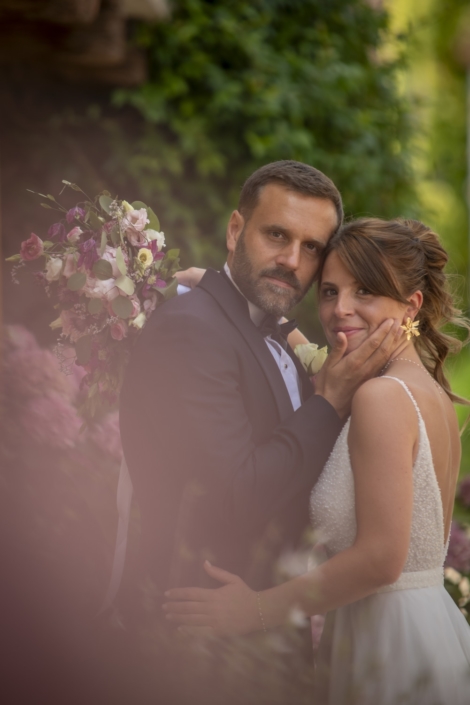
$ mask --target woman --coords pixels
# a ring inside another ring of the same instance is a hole
[[[329,663],[329,676],[323,684],[323,700],[330,705],[386,705],[400,702],[463,705],[470,701],[470,628],[443,586],[443,570],[460,459],[458,424],[452,402],[461,401],[452,393],[442,366],[448,354],[461,348],[458,340],[439,329],[450,321],[469,329],[466,321],[459,318],[448,290],[444,267],[448,259],[435,233],[417,221],[365,219],[348,224],[330,240],[319,279],[320,319],[331,346],[339,335],[346,336],[350,353],[387,317],[402,321],[405,338],[377,378],[368,381],[356,392],[349,417],[311,497],[312,519],[329,559],[305,574],[269,590],[256,594],[239,578],[206,563],[206,571],[225,585],[216,591],[191,588],[169,590],[164,608],[171,622],[198,627],[209,627],[219,634],[241,634],[273,627],[285,622],[292,610],[299,607],[309,616],[336,610],[330,641],[321,645]]]

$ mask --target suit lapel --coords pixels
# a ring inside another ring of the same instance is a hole
[[[238,292],[224,272],[219,273],[209,268],[198,285],[213,297],[241,334],[259,362],[265,376],[275,398],[281,421],[293,412],[292,404],[286,387],[280,372],[269,349],[259,331],[251,320],[246,299]]]

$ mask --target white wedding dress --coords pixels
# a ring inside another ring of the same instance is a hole
[[[414,494],[410,546],[404,570],[396,582],[363,599],[337,609],[325,630],[320,647],[317,705],[439,705],[470,705],[470,628],[464,617],[443,586],[443,565],[446,552],[442,503],[425,425],[417,405],[407,386],[399,379],[390,377],[402,385],[414,404],[419,420],[419,449],[413,469]],[[329,558],[354,544],[356,529],[354,482],[348,448],[349,419],[340,435],[311,497],[311,518]],[[328,668],[321,668],[322,661]]]

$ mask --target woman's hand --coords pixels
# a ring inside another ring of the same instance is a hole
[[[194,267],[187,268],[189,269],[176,272],[175,277],[179,284],[189,287],[192,289],[196,287],[202,278],[206,271],[205,269]]]
[[[167,619],[172,623],[186,626],[198,631],[220,635],[241,635],[262,629],[259,615],[256,592],[250,589],[241,578],[217,567],[212,566],[209,562],[205,560],[204,567],[207,573],[213,578],[225,585],[218,589],[188,588],[175,588],[164,593],[168,601],[163,606]]]

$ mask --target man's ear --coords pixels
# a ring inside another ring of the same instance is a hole
[[[226,235],[227,248],[230,253],[234,253],[238,239],[240,235],[243,230],[245,224],[245,220],[241,214],[238,210],[234,210],[231,215],[228,223]]]
[[[419,319],[419,311],[422,305],[423,301],[423,293],[419,290],[413,294],[409,297],[408,301],[408,305],[405,311],[405,321],[409,316],[412,320]]]

